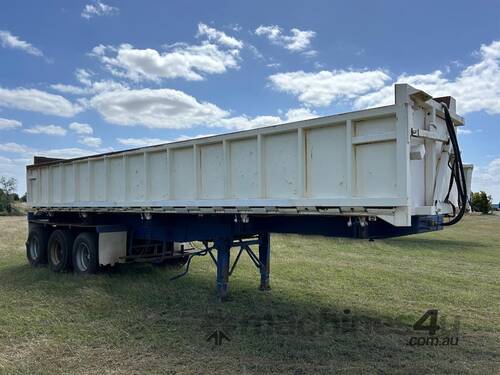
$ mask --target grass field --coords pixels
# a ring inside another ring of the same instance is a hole
[[[272,235],[271,292],[258,292],[258,273],[248,258],[242,260],[230,282],[230,301],[222,304],[216,302],[214,294],[215,270],[208,257],[194,259],[189,275],[174,282],[168,280],[180,270],[142,265],[126,265],[110,273],[87,277],[70,274],[53,274],[46,268],[30,269],[25,258],[26,221],[24,217],[0,217],[0,373],[52,374],[65,373],[88,374],[150,373],[179,374],[313,374],[382,374],[386,373],[417,374],[500,374],[500,216],[472,216],[456,226],[440,232],[403,238],[371,242],[355,240],[276,235]],[[411,325],[430,308],[438,309],[441,328],[436,335],[441,339],[450,336],[460,338],[456,346],[408,345],[412,336],[426,336],[425,332],[415,332]],[[219,346],[205,340],[215,329],[220,329],[232,340]]]

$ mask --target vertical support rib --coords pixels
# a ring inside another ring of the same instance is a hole
[[[224,175],[224,198],[229,198],[231,193],[230,180],[230,145],[229,145],[227,140],[223,139],[223,153]]]
[[[110,180],[109,173],[110,175],[109,159],[107,156],[104,156],[104,200],[107,201],[110,199]]]
[[[166,148],[166,168],[167,182],[165,188],[165,199],[172,199],[172,193],[171,195],[172,189],[172,177],[171,164],[172,166],[171,159],[171,153],[170,148]]]
[[[193,146],[193,161],[194,167],[193,165],[194,174],[193,179],[194,177],[194,184],[195,188],[194,199],[199,199],[201,192],[201,178],[200,173],[201,165],[200,154],[198,146],[195,143]]]
[[[405,199],[406,201],[405,205],[409,205],[410,194],[410,130],[413,126],[413,115],[411,106],[407,102],[399,107],[396,114],[397,119],[396,128],[397,141],[396,148],[397,185],[398,192],[398,196]]]
[[[400,106],[396,113],[397,120],[396,127],[396,166],[397,170],[396,174],[397,178],[397,186],[398,196],[405,199],[405,203],[403,209],[399,210],[400,214],[395,217],[399,217],[398,221],[398,225],[402,225],[407,226],[411,225],[411,215],[408,208],[411,204],[410,200],[411,193],[410,188],[411,184],[410,177],[410,130],[413,126],[413,109],[409,103],[405,103]]]
[[[230,251],[232,243],[232,240],[228,238],[216,241],[215,245],[217,250],[217,279],[216,286],[217,296],[220,301],[226,300],[228,293],[229,270],[230,264]]]
[[[306,182],[307,178],[306,177],[306,161],[307,159],[305,147],[305,137],[303,128],[299,127],[297,136],[298,142],[298,153],[297,151],[298,157],[297,161],[298,165],[298,169],[297,192],[297,196],[301,198],[305,197],[307,189]]]
[[[128,196],[128,163],[127,154],[123,154],[122,160],[123,164],[123,177],[124,191],[124,195],[123,199],[125,204],[127,204]]]
[[[353,127],[352,120],[347,120],[346,123],[346,186],[346,196],[351,197],[355,195],[354,189],[356,185],[354,178],[355,178],[354,167],[355,162],[354,157],[354,147],[352,143],[353,131]]]
[[[37,174],[38,182],[37,186],[38,202],[36,203],[41,203],[42,201],[42,170],[41,168],[37,170]]]
[[[260,268],[261,279],[260,284],[260,291],[270,290],[270,233],[263,233],[259,235],[259,260],[261,265]]]
[[[72,163],[73,169],[73,173],[74,187],[73,192],[74,190],[74,199],[75,201],[79,201],[79,194],[80,190],[79,183],[78,168],[76,163],[74,162]]]
[[[25,177],[26,185],[26,189],[27,189],[26,193],[27,203],[32,203],[33,201],[34,194],[32,189],[33,179],[33,172],[32,170],[28,170],[26,174],[26,179]]]
[[[48,171],[47,190],[47,203],[50,204],[52,203],[53,188],[52,184],[53,180],[53,173],[52,168],[49,164],[47,171]]]
[[[144,172],[143,176],[144,180],[144,199],[149,202],[150,192],[150,173],[149,162],[150,162],[149,158],[149,154],[145,151],[143,154],[143,163]]]
[[[66,188],[65,179],[65,168],[63,164],[61,163],[59,164],[60,172],[60,198],[59,202],[62,203],[66,202],[65,201],[65,192]]]
[[[95,200],[94,195],[95,197],[94,186],[94,177],[95,173],[94,169],[94,165],[90,159],[89,159],[87,164],[88,176],[88,195],[89,193],[88,199],[89,201],[93,201]]]
[[[266,197],[266,193],[267,189],[266,190],[265,170],[264,159],[265,161],[263,142],[262,135],[258,133],[257,138],[257,160],[258,182],[258,197],[262,199]]]

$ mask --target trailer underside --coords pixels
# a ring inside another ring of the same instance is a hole
[[[97,238],[98,266],[110,264],[137,261],[158,263],[169,262],[180,264],[186,263],[184,274],[189,270],[190,261],[196,256],[210,255],[217,267],[217,297],[222,300],[227,297],[229,277],[233,272],[242,254],[247,254],[259,270],[261,275],[260,290],[269,290],[270,256],[270,233],[287,233],[368,239],[395,237],[438,230],[442,229],[442,215],[424,216],[413,216],[409,227],[396,227],[384,221],[373,217],[316,215],[298,216],[272,215],[210,214],[161,214],[46,212],[33,212],[28,215],[30,233],[35,230],[42,234],[38,241],[46,241],[54,232],[59,231],[76,243],[80,234],[90,233]],[[198,241],[203,244],[203,248],[197,248],[173,245]],[[239,250],[232,265],[230,254],[235,247]],[[31,263],[35,263],[30,258],[30,250],[33,246],[28,238],[27,253]],[[67,253],[64,259],[71,259],[77,263],[79,258]],[[254,253],[251,246],[258,246],[258,256]],[[68,251],[75,251],[75,244],[71,244]],[[50,263],[51,250],[46,251]],[[72,266],[69,261],[67,269]],[[45,263],[42,258],[39,263]]]

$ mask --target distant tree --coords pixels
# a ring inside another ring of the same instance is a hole
[[[0,190],[2,190],[5,194],[10,195],[14,193],[17,187],[17,180],[14,178],[8,178],[3,176],[1,177],[0,178]]]
[[[11,206],[9,202],[9,198],[6,196],[2,190],[0,190],[0,213],[10,212],[11,210]]]
[[[0,179],[0,212],[4,212],[11,213],[12,211],[12,207],[13,195],[17,187],[17,180],[14,178],[9,178],[2,176]]]
[[[20,197],[20,201],[23,202],[27,202],[27,193],[24,193],[24,195]]]
[[[473,211],[480,212],[486,214],[492,211],[492,199],[491,195],[487,195],[485,191],[479,191],[481,192],[472,193],[471,203],[471,207]]]

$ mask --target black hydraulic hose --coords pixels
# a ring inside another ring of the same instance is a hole
[[[452,179],[454,179],[457,188],[458,198],[460,208],[458,214],[449,221],[442,224],[445,226],[450,226],[456,224],[461,220],[465,213],[468,197],[465,174],[461,157],[459,146],[453,122],[447,106],[442,104],[444,111],[446,124],[452,146],[453,147],[454,157],[450,179],[450,189],[453,185]],[[449,195],[449,191],[447,196],[446,201]]]

